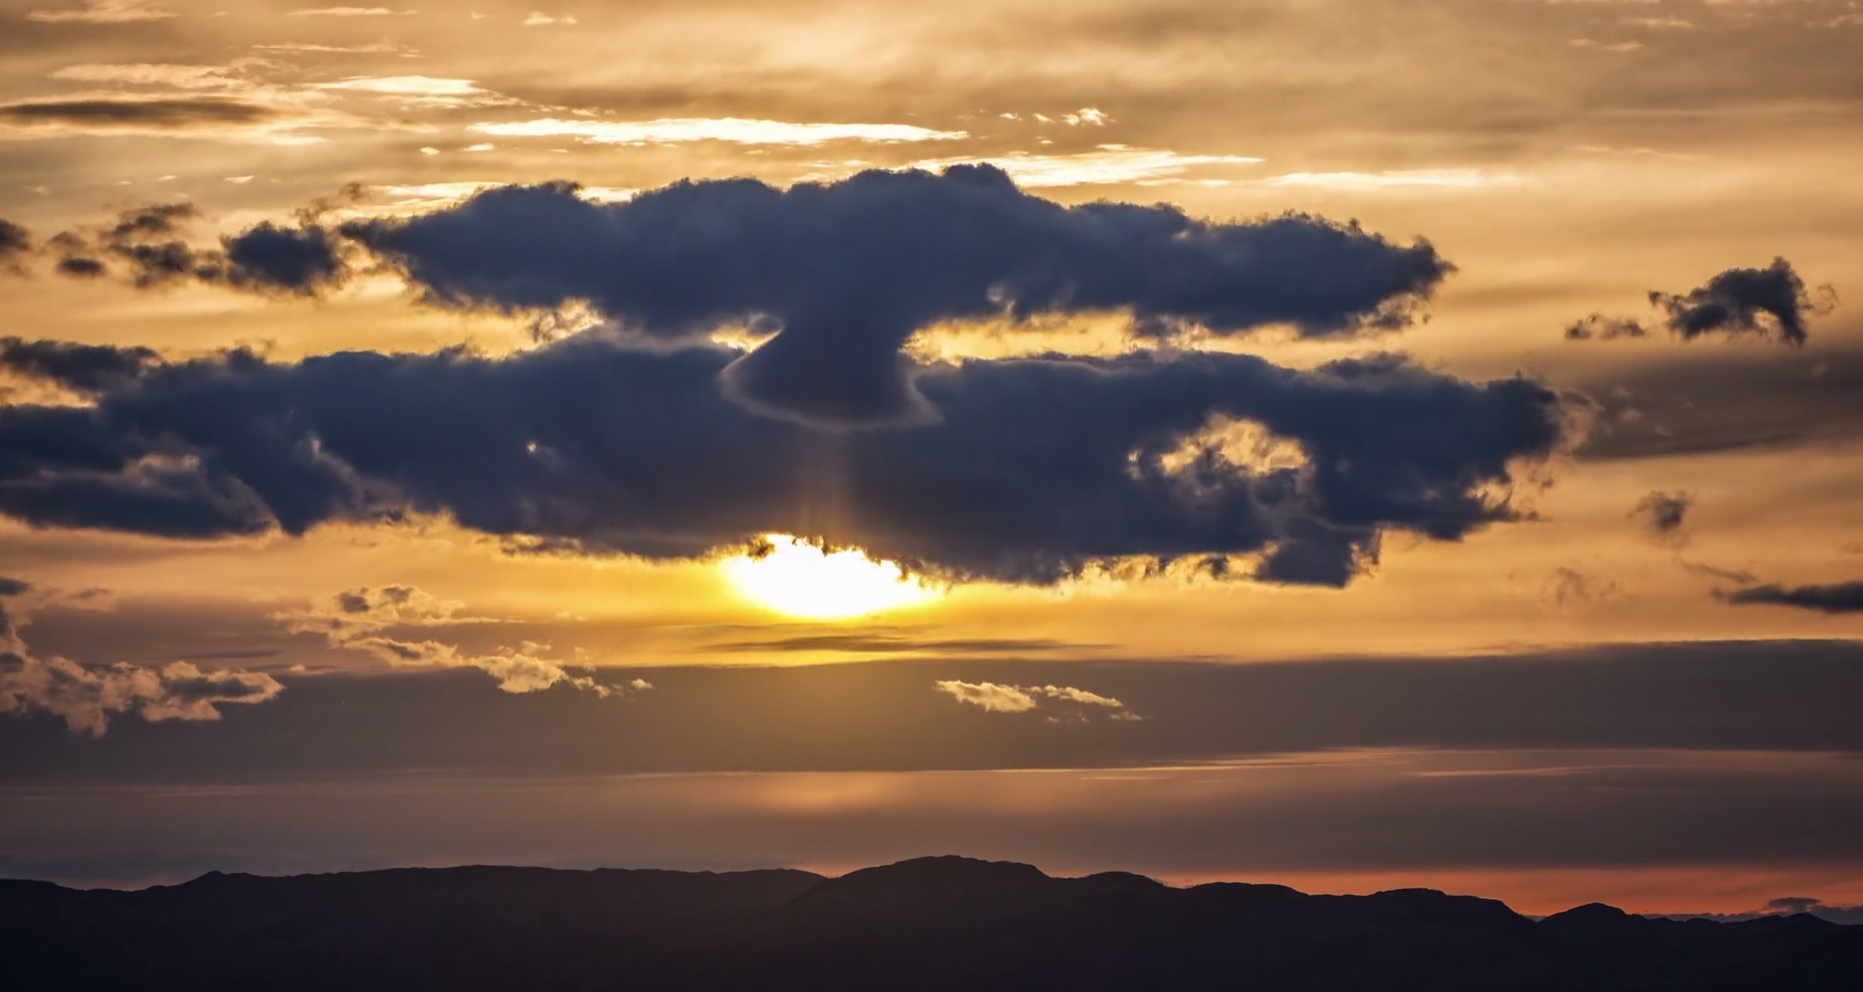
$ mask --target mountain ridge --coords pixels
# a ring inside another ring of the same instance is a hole
[[[944,856],[866,868],[835,878],[789,869],[729,872],[476,866],[283,876],[211,872],[181,884],[130,891],[69,889],[47,882],[0,880],[0,952],[19,988],[56,991],[131,987],[209,989],[939,989],[1384,990],[1853,989],[1863,985],[1863,931],[1803,915],[1734,923],[1651,919],[1593,903],[1535,921],[1495,900],[1407,888],[1365,896],[1308,895],[1284,886],[1218,882],[1178,889],[1129,872],[1057,879],[1030,865]]]

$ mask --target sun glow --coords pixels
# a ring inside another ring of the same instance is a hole
[[[722,561],[721,570],[740,596],[765,608],[795,617],[821,620],[850,618],[923,603],[940,595],[938,589],[908,575],[897,563],[875,560],[857,549],[828,552],[805,540],[787,535],[766,535],[764,548]]]

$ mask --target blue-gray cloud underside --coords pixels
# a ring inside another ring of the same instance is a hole
[[[725,396],[718,380],[738,354],[712,346],[646,351],[589,333],[519,356],[337,354],[284,364],[241,352],[161,365],[135,353],[72,349],[64,362],[22,343],[0,352],[32,356],[9,363],[92,393],[93,407],[9,406],[0,411],[0,512],[39,526],[93,527],[186,538],[303,530],[329,520],[389,518],[410,511],[447,512],[469,529],[574,541],[584,549],[688,557],[777,530],[819,536],[952,575],[1046,583],[1093,560],[1134,555],[1168,559],[1272,550],[1262,574],[1278,581],[1344,585],[1387,527],[1450,541],[1513,513],[1482,490],[1511,481],[1510,462],[1546,455],[1561,437],[1556,396],[1528,379],[1465,382],[1392,357],[1342,361],[1309,372],[1281,368],[1253,356],[1200,353],[1096,359],[1054,357],[923,367],[914,381],[941,416],[915,427],[836,434],[757,414]],[[1312,467],[1255,473],[1212,456],[1175,471],[1165,458],[1217,416],[1252,419],[1303,446]]]

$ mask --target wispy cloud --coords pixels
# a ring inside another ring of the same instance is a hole
[[[260,51],[270,51],[307,54],[394,54],[412,58],[420,56],[416,49],[406,48],[385,42],[349,46],[308,43],[289,43],[255,44],[251,48]]]
[[[1476,169],[1437,169],[1369,172],[1300,172],[1266,178],[1259,181],[1261,185],[1280,187],[1330,189],[1367,192],[1391,190],[1443,190],[1517,187],[1526,185],[1526,180],[1517,174],[1494,172]]]
[[[1617,54],[1629,53],[1646,47],[1642,42],[1633,40],[1611,43],[1601,42],[1588,38],[1579,38],[1568,41],[1568,46],[1577,49],[1588,49]]]
[[[460,97],[486,95],[486,91],[477,86],[474,81],[466,79],[430,77],[419,75],[384,77],[352,77],[337,82],[314,84],[312,88],[320,90],[353,91],[392,95],[429,96],[455,96]]]
[[[506,185],[499,181],[455,181],[418,184],[388,184],[367,187],[362,201],[337,210],[334,214],[341,217],[402,216],[418,214],[453,205],[485,190]],[[580,186],[575,190],[580,198],[594,203],[614,203],[632,199],[639,191],[635,188],[591,186]]]
[[[283,690],[282,684],[268,674],[239,670],[206,671],[189,661],[176,661],[159,668],[121,663],[105,667],[87,667],[64,657],[35,655],[18,633],[28,621],[34,590],[26,582],[0,577],[0,713],[15,714],[43,711],[63,718],[71,732],[102,736],[115,716],[134,713],[149,721],[183,720],[190,721],[218,720],[220,704],[250,704],[269,700]],[[80,600],[69,596],[61,601],[67,606]],[[47,597],[37,596],[42,606]]]
[[[523,27],[555,26],[571,26],[579,23],[574,16],[564,15],[551,15],[543,12],[533,11],[521,23]]]
[[[972,683],[955,680],[942,680],[934,683],[935,690],[950,696],[958,702],[976,706],[988,712],[1013,714],[1028,712],[1038,708],[1042,699],[1120,711],[1114,718],[1133,720],[1140,719],[1127,711],[1123,701],[1077,688],[1050,685],[1034,686],[1016,686],[993,683]]]
[[[26,15],[28,20],[44,23],[75,23],[110,24],[169,19],[177,15],[158,6],[151,0],[87,0],[83,7],[75,10],[33,10]]]
[[[289,16],[298,17],[367,17],[405,15],[412,15],[418,12],[411,9],[398,11],[383,7],[336,6],[332,7],[300,9],[289,12]]]
[[[396,667],[477,668],[497,679],[502,690],[520,694],[541,691],[561,683],[604,697],[631,689],[637,691],[653,688],[641,679],[620,687],[596,682],[592,677],[571,675],[565,668],[565,663],[548,657],[549,644],[525,641],[514,647],[499,647],[488,654],[474,655],[461,651],[457,646],[430,639],[410,640],[388,636],[395,628],[429,628],[502,622],[495,619],[460,614],[465,604],[440,599],[410,585],[350,589],[304,608],[272,614],[289,632],[320,634],[334,647],[362,651]]]
[[[644,145],[715,141],[746,145],[786,145],[809,146],[838,141],[890,143],[954,140],[968,137],[968,132],[935,130],[911,125],[876,124],[799,123],[737,118],[671,118],[637,122],[609,122],[547,118],[520,122],[474,124],[469,129],[480,134],[509,137],[571,137],[602,144]]]
[[[1219,155],[1182,155],[1172,151],[1136,148],[1109,143],[1089,152],[1048,155],[1014,152],[1000,156],[929,159],[912,163],[912,167],[937,172],[952,165],[987,162],[1004,170],[1024,188],[1050,188],[1083,185],[1132,183],[1142,184],[1181,181],[1191,172],[1213,167],[1256,165],[1264,160],[1254,157]],[[1220,183],[1228,180],[1213,178],[1201,181]]]
[[[240,77],[240,66],[151,63],[130,63],[126,64],[80,64],[64,67],[50,74],[50,78],[62,81],[102,84],[165,86],[181,89],[224,89],[246,85],[246,81]]]

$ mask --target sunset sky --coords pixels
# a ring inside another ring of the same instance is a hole
[[[224,869],[272,873],[471,863],[840,870],[937,852],[1026,861],[1061,875],[1122,868],[1177,882],[1235,878],[1345,893],[1417,885],[1495,897],[1535,913],[1602,899],[1638,912],[1747,911],[1787,895],[1863,905],[1863,304],[1863,5],[1853,0],[954,0],[946,3],[650,0],[415,9],[177,0],[0,0],[0,875],[133,887]]]

